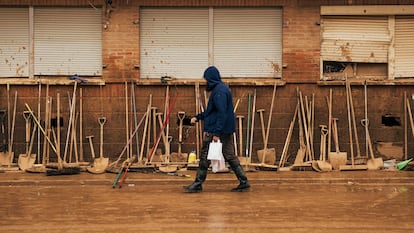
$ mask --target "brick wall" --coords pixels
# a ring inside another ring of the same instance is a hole
[[[103,55],[103,63],[105,67],[103,73],[105,80],[119,81],[132,80],[139,78],[139,69],[135,68],[135,66],[139,66],[139,28],[138,24],[139,20],[139,12],[138,7],[134,6],[128,7],[104,7],[103,20]]]
[[[107,84],[102,87],[91,85],[84,85],[84,136],[94,135],[95,152],[98,152],[99,130],[97,118],[103,114],[108,120],[105,127],[105,155],[113,160],[117,158],[126,141],[125,128],[125,102],[124,81],[139,80],[139,69],[134,66],[139,64],[139,6],[169,6],[173,5],[184,6],[283,6],[283,11],[283,80],[288,84],[278,88],[269,139],[269,147],[275,147],[278,157],[283,148],[287,131],[296,103],[296,89],[299,88],[308,98],[315,92],[316,122],[315,135],[319,135],[317,125],[327,123],[327,112],[326,99],[330,86],[318,86],[320,63],[319,58],[320,48],[319,5],[313,1],[275,1],[265,0],[257,1],[249,0],[241,1],[233,0],[199,1],[193,0],[171,1],[158,1],[146,0],[140,1],[114,0],[113,9],[109,14],[104,6],[102,24],[108,26],[103,31],[103,63],[106,67],[103,71],[103,77]],[[381,123],[381,116],[388,113],[403,117],[402,96],[404,92],[411,94],[414,86],[377,86],[369,89],[369,110],[373,141],[403,141],[402,127],[384,127]],[[24,153],[24,121],[21,117],[25,101],[34,107],[37,103],[37,85],[19,86],[12,84],[12,95],[15,89],[19,91],[15,140],[15,154]],[[178,132],[175,124],[177,111],[184,111],[189,115],[195,115],[194,85],[190,84],[181,84],[176,86],[171,86],[171,93],[180,92],[178,101],[172,115],[170,133],[174,138],[170,150],[177,151],[176,137]],[[165,86],[158,85],[141,85],[136,88],[138,118],[142,116],[149,99],[149,95],[153,94],[153,105],[163,111],[165,98]],[[346,105],[343,85],[331,86],[334,90],[334,111],[339,120],[340,139],[341,149],[348,150]],[[101,6],[105,1],[92,0],[88,1],[75,0],[57,1],[48,0],[36,1],[23,0],[17,1],[1,0],[0,5],[14,5],[87,6]],[[247,94],[253,93],[254,85],[231,85],[235,101],[240,98],[240,106],[237,114],[247,116]],[[258,108],[265,108],[268,114],[273,86],[261,86],[256,88],[258,93]],[[325,0],[320,3],[334,5],[351,4],[393,4],[412,4],[412,1],[353,1]],[[68,113],[68,101],[66,93],[72,91],[71,86],[50,86],[50,95],[56,97],[57,92],[61,93],[63,106],[62,113],[66,121]],[[358,121],[363,117],[362,86],[358,85],[354,88],[356,111]],[[259,119],[256,118],[253,149],[261,149],[263,145]],[[188,152],[195,147],[194,127],[188,130],[190,137],[184,141],[183,151]],[[298,147],[297,124],[291,141],[290,154],[294,155]],[[0,95],[0,108],[5,109],[7,105],[4,85],[2,85]],[[87,140],[82,140],[86,160],[91,159]],[[42,93],[42,117],[44,113],[45,91],[43,86]],[[363,142],[363,131],[359,127],[361,140]],[[409,143],[409,151],[414,150],[414,145]],[[391,97],[389,101],[383,101],[383,96]],[[243,131],[245,132],[247,125],[245,120]],[[319,137],[315,136],[316,143],[319,142]],[[315,144],[317,154],[319,145]],[[138,133],[142,137],[142,130]]]
[[[283,71],[283,79],[288,82],[309,81],[314,82],[319,79],[320,28],[318,24],[320,20],[319,11],[319,6],[313,7],[285,7],[283,13],[283,65],[286,66]]]

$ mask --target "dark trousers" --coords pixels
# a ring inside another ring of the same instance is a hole
[[[220,141],[222,144],[222,148],[223,156],[225,159],[225,161],[229,163],[232,168],[238,166],[240,163],[237,157],[234,152],[233,135],[234,134],[222,134],[220,137]],[[199,168],[202,170],[207,170],[210,164],[210,162],[207,158],[209,147],[210,142],[212,142],[213,136],[213,134],[204,131],[203,136],[203,143],[200,154],[199,158],[200,160],[199,164]]]
[[[220,141],[223,145],[223,156],[226,161],[230,164],[236,164],[236,165],[240,164],[239,160],[235,154],[234,153],[233,134],[222,134],[220,137]],[[210,143],[213,139],[213,134],[205,132],[203,134],[203,145],[201,148],[200,162],[202,160],[207,160],[208,149],[210,145]]]

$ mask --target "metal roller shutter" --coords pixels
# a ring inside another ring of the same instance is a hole
[[[35,65],[35,75],[71,75],[75,74],[89,76],[98,76],[102,75],[102,49],[101,40],[102,22],[101,15],[102,13],[100,9],[86,8],[35,8],[34,15],[34,35],[35,41],[34,45]]]
[[[395,22],[395,78],[404,77],[414,77],[414,16],[397,16]]]
[[[361,17],[355,16],[324,16],[322,23],[322,36],[321,55],[323,60],[328,61],[357,62],[380,63],[388,63],[388,51],[390,43],[390,37],[388,29],[388,16],[378,17],[365,16]]]
[[[29,12],[28,8],[0,8],[0,77],[29,77]]]
[[[221,75],[224,77],[281,77],[282,65],[282,10],[279,8],[214,8],[214,37],[213,41],[214,45],[214,64],[220,68]]]
[[[208,66],[208,8],[142,8],[140,12],[141,16],[140,49],[141,71],[141,78],[159,78],[163,76],[168,76],[180,78],[198,78],[202,76],[202,72]]]
[[[282,12],[280,8],[141,8],[141,29],[140,40],[141,78],[158,78],[165,75],[180,78],[197,78],[201,76],[204,69],[210,64],[218,66],[223,77],[281,77],[282,43]]]

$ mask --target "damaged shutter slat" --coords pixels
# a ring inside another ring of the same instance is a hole
[[[322,25],[322,36],[321,55],[323,60],[337,61],[354,62],[381,63],[386,63],[388,58],[388,50],[390,43],[390,36],[388,30],[388,17],[376,17],[338,16],[333,16],[331,17],[324,17]]]

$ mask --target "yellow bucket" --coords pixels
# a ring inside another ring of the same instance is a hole
[[[188,163],[192,163],[196,162],[196,156],[197,158],[195,151],[192,151],[188,156]]]

